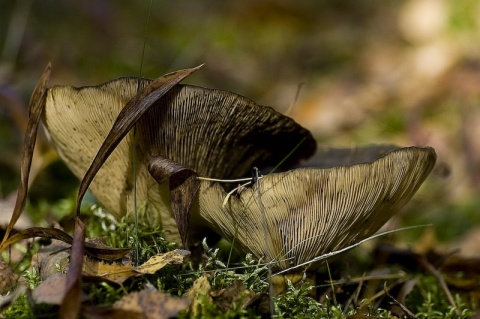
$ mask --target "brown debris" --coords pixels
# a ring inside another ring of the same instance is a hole
[[[174,316],[179,312],[188,308],[190,302],[188,299],[178,298],[173,298],[166,295],[161,292],[154,290],[145,289],[141,291],[128,294],[114,304],[113,308],[129,311],[142,314],[142,317],[148,319],[165,319]]]

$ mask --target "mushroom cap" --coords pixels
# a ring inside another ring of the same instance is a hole
[[[359,147],[354,147],[344,148],[325,146],[318,146],[315,154],[305,161],[294,166],[294,168],[306,167],[329,168],[340,166],[350,166],[355,164],[359,164],[372,162],[391,151],[401,148],[399,146],[391,144],[372,144]]]
[[[197,213],[203,222],[213,227],[215,231],[238,244],[258,258],[265,257],[269,260],[275,260],[278,269],[286,269],[307,262],[320,255],[344,248],[373,234],[394,214],[407,203],[431,171],[437,158],[432,148],[409,147],[394,150],[372,162],[368,163],[330,168],[300,168],[282,173],[270,174],[259,180],[260,196],[264,209],[267,228],[263,225],[256,186],[244,190],[236,196],[230,196],[226,205],[221,205],[227,195],[217,183],[203,182],[201,186]]]
[[[195,171],[202,176],[229,178],[247,175],[253,165],[260,167],[274,166],[283,159],[299,144],[296,150],[284,163],[291,165],[311,156],[317,147],[311,134],[291,119],[268,107],[257,105],[252,101],[234,93],[185,85],[177,85],[153,105],[138,121],[136,138],[131,131],[116,148],[99,171],[90,186],[91,192],[110,212],[118,217],[126,215],[128,210],[132,210],[133,192],[133,145],[136,147],[137,202],[139,206],[147,203],[145,214],[150,224],[158,224],[174,234],[167,239],[178,240],[178,233],[170,209],[168,185],[158,185],[147,171],[148,161],[154,156],[163,156]],[[129,77],[115,80],[100,85],[77,88],[68,86],[54,86],[48,90],[45,104],[44,123],[53,144],[62,159],[77,177],[83,177],[121,110],[137,93],[139,89],[145,87],[151,80]]]

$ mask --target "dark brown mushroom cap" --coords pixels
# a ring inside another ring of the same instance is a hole
[[[286,158],[284,165],[288,167],[312,156],[316,148],[316,143],[311,134],[291,119],[275,111],[271,107],[261,106],[246,98],[230,92],[183,85],[177,85],[162,97],[158,104],[150,109],[140,121],[139,129],[142,135],[142,140],[149,140],[150,144],[142,144],[150,155],[166,157],[192,169],[200,175],[215,178],[226,178],[243,177],[250,174],[252,166],[262,168],[276,165]],[[287,157],[297,146],[299,147],[291,156]]]
[[[274,166],[282,160],[299,144],[298,148],[285,162],[290,165],[314,154],[316,144],[310,133],[291,119],[280,114],[269,107],[259,106],[250,100],[233,93],[184,85],[177,85],[146,112],[137,124],[136,148],[137,152],[137,201],[139,205],[147,203],[147,215],[150,223],[161,222],[163,227],[177,234],[175,223],[171,216],[167,186],[158,184],[148,175],[147,166],[151,157],[159,155],[194,170],[202,176],[226,178],[248,175],[252,166],[264,167]],[[120,78],[97,86],[77,88],[66,86],[54,86],[48,90],[43,121],[53,143],[62,159],[77,177],[82,178],[92,161],[120,111],[130,99],[135,96],[139,88],[145,87],[151,80],[132,78]],[[133,200],[133,166],[132,153],[134,142],[133,132],[130,132],[112,153],[91,184],[90,190],[105,207],[116,216],[124,216],[134,205],[127,204]]]
[[[316,168],[301,168],[282,173],[270,174],[260,180],[260,197],[264,207],[268,233],[265,233],[255,187],[244,190],[237,196],[230,196],[226,205],[222,205],[227,195],[218,184],[204,182],[200,189],[198,212],[201,219],[220,234],[242,246],[244,250],[253,253],[257,258],[266,257],[270,260],[276,260],[277,268],[284,269],[301,264],[323,254],[344,248],[373,234],[394,214],[407,203],[431,171],[437,156],[432,148],[409,147],[392,151],[371,163],[343,166],[326,169]],[[270,241],[267,245],[265,238]]]
[[[339,166],[349,166],[359,164],[372,162],[391,151],[392,151],[401,147],[391,144],[372,144],[367,146],[345,148],[318,146],[315,154],[305,161],[295,166],[295,168],[306,167],[329,168]]]

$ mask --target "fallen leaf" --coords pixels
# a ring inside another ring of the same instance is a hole
[[[136,271],[143,274],[153,274],[168,264],[182,264],[185,257],[190,255],[190,252],[186,250],[177,249],[172,251],[159,255],[153,257],[143,264],[136,268]]]
[[[60,305],[65,295],[66,287],[66,274],[57,273],[50,276],[43,281],[38,287],[33,290],[32,294],[33,300],[37,303],[43,303],[55,305]]]
[[[143,314],[144,318],[151,319],[160,319],[169,318],[176,315],[179,312],[188,308],[190,304],[190,300],[183,298],[176,298],[170,297],[156,290],[145,289],[141,291],[132,293],[125,296],[114,304],[112,308],[136,312]]]
[[[171,160],[158,156],[150,160],[148,170],[152,177],[156,180],[158,184],[162,184],[165,180],[169,180],[170,200],[172,210],[178,229],[182,242],[183,248],[185,248],[187,244],[188,231],[190,211],[194,198],[200,187],[200,182],[197,178],[198,176],[194,171],[183,166]]]
[[[18,232],[5,241],[0,248],[1,251],[13,244],[25,239],[37,237],[56,239],[72,245],[73,238],[68,234],[62,230],[55,228],[32,227]],[[95,258],[106,260],[116,260],[128,254],[131,250],[130,248],[113,248],[97,244],[89,243],[85,243],[85,249],[86,253]]]
[[[143,319],[145,318],[143,314],[137,312],[129,311],[121,309],[117,309],[109,307],[99,307],[88,305],[83,305],[81,315],[82,313],[82,318],[89,319],[115,319],[119,318],[126,319]]]
[[[151,258],[146,262],[138,267],[134,267],[130,265],[124,265],[117,263],[106,263],[102,261],[98,261],[86,258],[83,271],[84,275],[100,277],[120,284],[130,277],[141,274],[153,274],[164,267],[169,264],[181,264],[186,256],[190,255],[190,251],[177,249],[166,253],[157,255]]]
[[[124,265],[117,263],[108,263],[101,261],[94,260],[86,257],[83,268],[83,275],[99,277],[112,281],[116,283],[121,284],[127,279],[133,276],[138,274],[131,265]]]
[[[212,297],[213,301],[218,308],[224,311],[231,310],[234,303],[237,303],[241,309],[245,309],[252,302],[256,296],[255,292],[246,290],[242,282],[237,280],[233,284],[231,287],[215,291],[210,292],[210,296]]]
[[[18,277],[15,273],[12,272],[11,267],[7,264],[0,261],[0,295],[4,295],[14,287]]]
[[[44,71],[35,88],[29,103],[29,115],[26,133],[24,139],[24,145],[22,157],[21,172],[21,179],[17,197],[13,213],[3,238],[0,250],[3,248],[4,244],[15,224],[20,217],[25,206],[28,190],[28,184],[31,165],[36,139],[38,127],[40,120],[46,95],[47,84],[50,78],[51,68],[50,62]]]
[[[81,279],[84,255],[85,237],[85,226],[78,216],[75,221],[75,225],[74,236],[72,244],[70,263],[66,279],[66,292],[60,306],[59,315],[60,319],[77,319],[81,305],[81,296],[82,292],[81,287]]]
[[[33,255],[32,260],[32,267],[36,268],[41,278],[45,279],[54,274],[60,273],[58,267],[65,273],[68,268],[70,253],[70,245],[66,243],[61,241],[53,240],[51,244],[47,246],[41,247],[37,253]]]
[[[184,296],[192,300],[191,309],[193,317],[197,317],[200,311],[198,307],[201,303],[200,296],[206,296],[211,302],[212,300],[209,294],[211,290],[211,286],[207,277],[204,275],[195,280],[192,287],[188,291]]]

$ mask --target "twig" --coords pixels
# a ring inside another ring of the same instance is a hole
[[[430,272],[432,273],[432,274],[437,280],[440,284],[451,306],[455,308],[455,312],[459,317],[461,313],[459,309],[457,309],[457,306],[451,293],[443,277],[437,269],[423,256],[418,256],[418,260],[420,264]]]
[[[387,296],[391,299],[392,299],[394,303],[402,309],[407,317],[411,319],[418,319],[413,312],[410,311],[407,307],[397,300],[391,295],[390,295],[385,281],[384,283],[384,291]]]

